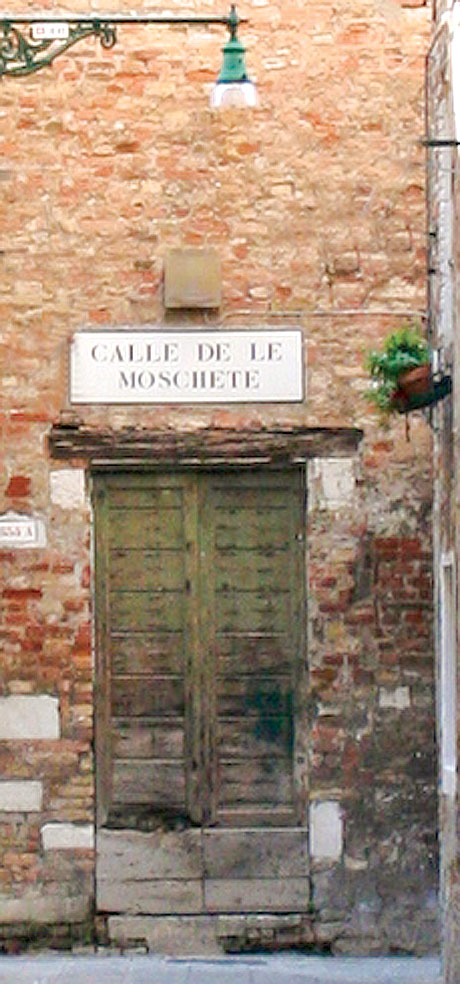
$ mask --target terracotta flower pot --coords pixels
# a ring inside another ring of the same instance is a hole
[[[432,383],[431,364],[428,362],[414,368],[401,373],[398,379],[398,392],[402,393],[407,399],[418,396],[422,396],[432,389]]]

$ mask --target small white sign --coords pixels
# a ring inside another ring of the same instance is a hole
[[[45,527],[43,521],[35,517],[23,515],[11,511],[0,516],[0,547],[17,548],[36,548],[46,546],[46,538]]]
[[[106,331],[81,331],[74,336],[71,349],[70,384],[70,399],[72,403],[123,404],[143,403],[148,404],[266,402],[300,402],[303,398],[302,334],[300,330],[273,330],[195,331],[128,330]]]
[[[67,40],[69,36],[69,27],[68,23],[54,22],[48,22],[39,22],[31,24],[31,35],[33,40]]]

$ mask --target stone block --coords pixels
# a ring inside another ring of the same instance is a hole
[[[308,874],[307,841],[307,830],[280,830],[208,830],[203,833],[203,851],[205,871],[205,877],[218,879],[245,878],[253,877],[257,878],[294,877]]]
[[[0,780],[0,812],[36,812],[41,810],[42,804],[43,787],[41,781],[29,780]]]
[[[363,937],[359,937],[353,938],[346,937],[333,941],[331,951],[334,956],[353,957],[372,957],[385,955],[388,951],[388,947],[378,939]]]
[[[317,922],[315,925],[315,938],[320,943],[329,943],[341,934],[343,927],[343,922]]]
[[[286,914],[249,913],[237,916],[233,915],[217,916],[217,937],[227,951],[236,952],[249,949],[263,948],[266,943],[270,941],[270,948],[277,949],[284,949],[291,944],[292,948],[314,942],[315,938],[311,922],[311,917],[302,913]]]
[[[110,941],[123,947],[129,946],[134,942],[145,942],[149,950],[161,954],[173,956],[209,956],[222,954],[223,949],[218,942],[216,932],[216,917],[210,916],[113,916],[108,918],[108,930]]]
[[[41,829],[42,842],[44,850],[73,850],[80,849],[91,850],[94,846],[94,826],[90,824],[56,823],[47,823]]]
[[[59,469],[50,473],[50,497],[53,504],[69,510],[78,509],[82,508],[85,504],[85,474],[83,469],[69,468],[71,469]]]
[[[410,690],[408,686],[402,686],[393,689],[387,688],[381,688],[379,692],[379,706],[384,709],[385,708],[389,709],[402,710],[409,708],[411,705]]]
[[[165,256],[164,275],[164,302],[166,308],[218,308],[221,303],[221,279],[220,258],[215,248],[191,248],[175,248],[168,251]]]
[[[308,878],[299,878],[273,879],[269,878],[261,879],[206,879],[204,885],[206,910],[210,912],[253,912],[259,910],[270,912],[304,912],[309,905],[310,887]]]
[[[335,864],[315,873],[312,880],[313,900],[314,907],[320,921],[324,923],[339,923],[343,926],[346,921],[353,906],[355,895],[353,878],[344,873],[340,864]]]
[[[319,509],[338,510],[346,507],[350,507],[354,504],[356,480],[355,473],[355,460],[351,458],[320,458],[311,460],[308,471],[309,510]]]
[[[60,734],[59,709],[59,703],[57,698],[44,695],[16,696],[0,697],[0,740],[56,740]]]
[[[146,879],[200,878],[202,873],[201,862],[201,832],[197,830],[166,832],[162,830],[151,832],[100,829],[97,834],[98,869],[101,878],[106,879],[115,878],[121,883]]]
[[[158,830],[151,832],[103,829],[97,833],[97,895],[99,908],[103,911],[117,913],[122,908],[124,912],[132,914],[197,912],[201,914],[203,907],[201,872],[201,834],[199,830],[170,831]]]
[[[19,898],[0,896],[0,924],[19,923],[46,924],[72,922],[81,922],[89,917],[91,910],[91,899],[85,895],[68,896],[62,891],[48,895],[43,892],[27,891]]]
[[[150,879],[125,882],[121,883],[115,871],[113,879],[97,879],[97,903],[99,911],[116,913],[122,911],[128,914],[150,914],[199,913],[203,912],[202,883],[197,879]]]
[[[343,821],[341,809],[339,803],[335,801],[325,801],[321,802],[312,802],[310,809],[310,850],[312,858],[316,860],[326,860],[336,861],[341,858],[343,847]]]

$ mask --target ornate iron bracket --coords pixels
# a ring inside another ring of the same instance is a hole
[[[233,5],[228,16],[193,17],[168,17],[160,15],[140,16],[108,15],[102,14],[92,17],[82,15],[58,16],[42,15],[26,16],[4,15],[0,17],[0,76],[26,76],[48,66],[60,55],[80,40],[92,36],[99,38],[102,47],[108,49],[117,43],[117,25],[170,25],[221,24],[227,26],[233,37],[240,20]],[[29,30],[27,35],[24,28],[28,26]]]

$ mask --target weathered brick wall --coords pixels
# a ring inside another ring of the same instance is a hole
[[[46,476],[46,499],[40,492],[36,480],[37,468],[25,465],[29,475],[11,475],[7,484],[8,506],[19,512],[46,514],[48,545],[44,550],[2,551],[0,557],[2,576],[2,681],[0,749],[0,796],[2,857],[0,922],[8,924],[27,923],[32,937],[44,923],[82,923],[88,918],[93,890],[93,795],[91,641],[88,590],[88,513],[82,497],[65,488],[63,471]],[[23,420],[15,428],[19,465],[25,453],[39,457],[43,437],[37,438],[36,427]],[[52,720],[43,697],[56,701],[56,720]]]
[[[433,812],[435,779],[435,724],[431,693],[433,666],[429,618],[432,594],[429,507],[429,486],[420,481],[420,462],[392,464],[390,486],[374,488],[368,471],[363,484],[333,511],[314,511],[311,517],[310,581],[311,653],[311,694],[317,716],[313,727],[311,784],[315,797],[325,800],[338,788],[346,817],[343,864],[328,866],[326,859],[316,865],[314,898],[319,912],[318,938],[335,938],[334,952],[419,951],[434,944],[436,907],[435,878],[437,846]],[[401,496],[405,497],[410,473],[414,497],[404,505],[404,532],[401,528]],[[419,900],[415,919],[413,909],[415,897]]]
[[[343,952],[421,951],[432,946],[436,929],[435,795],[430,582],[430,430],[419,415],[413,421],[409,443],[400,418],[383,431],[364,398],[363,353],[394,327],[425,314],[424,155],[418,142],[423,133],[424,62],[431,16],[427,4],[368,0],[259,3],[242,6],[250,71],[260,87],[260,108],[249,114],[234,109],[218,114],[207,109],[207,95],[218,65],[216,50],[225,37],[221,29],[121,28],[117,47],[106,53],[93,41],[82,43],[45,71],[25,80],[3,80],[0,155],[3,226],[1,244],[1,509],[40,515],[46,524],[47,547],[2,553],[1,673],[4,699],[43,696],[59,699],[57,733],[29,703],[23,733],[1,738],[0,749],[0,836],[4,845],[0,924],[81,922],[91,913],[93,789],[90,518],[83,459],[57,460],[48,451],[47,436],[53,423],[120,434],[124,429],[207,433],[224,428],[243,433],[271,428],[364,428],[362,456],[337,467],[333,453],[310,464],[308,636],[311,671],[311,784],[313,822],[327,816],[335,846],[332,856],[319,844],[312,875],[314,912],[312,940]],[[202,324],[210,326],[302,326],[307,362],[307,398],[302,406],[70,408],[67,389],[68,341],[80,327]],[[164,256],[171,246],[206,246],[218,249],[223,269],[223,302],[219,312],[164,312],[162,283]],[[30,723],[36,713],[42,726],[39,738]]]

